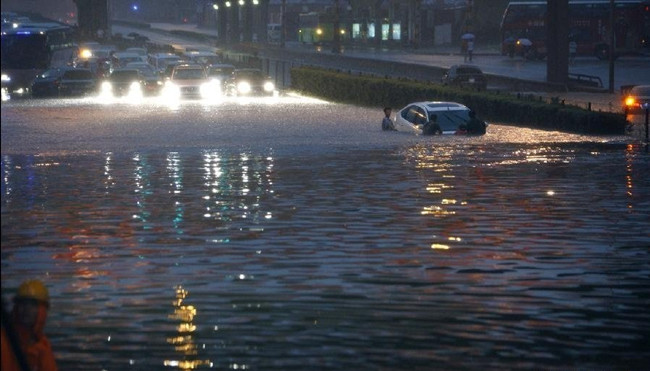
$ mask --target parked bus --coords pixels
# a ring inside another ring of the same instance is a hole
[[[544,59],[546,55],[546,31],[547,1],[510,1],[504,13],[501,24],[502,54],[511,56],[518,53],[530,58]],[[576,43],[576,51],[578,55],[594,55],[601,59],[609,58],[610,42],[609,30],[610,20],[610,0],[587,1],[583,0],[569,0],[569,40]],[[615,55],[638,53],[649,48],[650,28],[650,0],[615,0],[614,16]]]
[[[334,38],[334,23],[332,15],[314,12],[299,14],[299,21],[298,40],[303,43],[308,44],[314,44],[318,45],[332,43]],[[343,23],[339,24],[340,41],[343,41],[346,37],[345,27]]]
[[[73,39],[73,29],[69,26],[54,22],[27,22],[13,27],[3,27],[1,35],[1,64],[3,80],[7,79],[7,89],[10,94],[16,94],[27,93],[30,85],[35,76],[49,68],[62,67],[68,64],[76,57],[77,47]]]

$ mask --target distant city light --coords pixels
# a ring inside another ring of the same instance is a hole
[[[132,6],[132,10],[134,11],[138,11],[139,9],[139,8],[138,4],[133,4]]]

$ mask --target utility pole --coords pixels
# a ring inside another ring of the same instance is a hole
[[[334,3],[335,8],[334,11],[333,38],[333,44],[332,53],[340,54],[341,50],[341,44],[340,35],[341,37],[340,28],[340,17],[339,0],[335,0]]]
[[[77,7],[78,23],[80,33],[82,38],[93,39],[98,36],[97,30],[103,30],[105,33],[110,32],[109,27],[108,0],[74,0]]]
[[[280,44],[281,48],[285,48],[286,36],[286,0],[282,0],[281,7],[281,27]]]
[[[615,20],[614,14],[615,8],[615,4],[614,0],[610,0],[610,4],[609,31],[610,35],[609,42],[609,93],[614,93],[614,63],[616,46],[615,43],[615,35],[614,28]]]
[[[568,15],[569,9],[568,0],[554,0],[547,2],[546,34],[547,36],[547,81],[560,84],[566,84],[568,80],[569,37],[568,39],[569,23]]]

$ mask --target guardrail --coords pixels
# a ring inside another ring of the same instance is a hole
[[[569,85],[577,85],[580,87],[584,87],[602,89],[603,87],[602,81],[600,77],[596,76],[587,75],[583,74],[569,73],[568,75]]]

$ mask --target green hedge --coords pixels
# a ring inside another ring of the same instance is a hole
[[[623,114],[591,111],[575,106],[543,102],[530,96],[520,97],[509,94],[490,92],[481,92],[407,80],[360,75],[311,67],[299,67],[291,70],[292,89],[337,102],[373,107],[389,106],[399,108],[416,101],[454,101],[465,105],[476,111],[483,119],[529,127],[577,133],[594,134],[624,134],[626,120]]]

